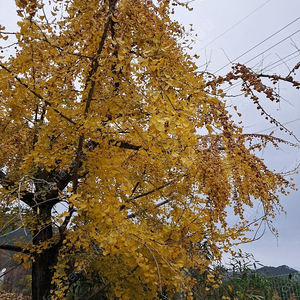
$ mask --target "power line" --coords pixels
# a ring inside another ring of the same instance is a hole
[[[296,55],[287,60],[284,61],[274,66],[273,68],[276,68],[281,65],[286,63],[287,62],[296,58],[300,55],[299,53],[298,55]]]
[[[211,44],[218,39],[228,32],[239,24],[247,18],[253,14],[266,4],[272,0],[269,0],[267,1],[245,17],[237,23],[224,32],[209,43],[202,48],[195,53],[197,53],[201,51],[206,47]]]
[[[260,56],[271,49],[275,47],[284,41],[288,39],[297,33],[300,32],[300,29],[298,30],[292,34],[285,38],[280,41],[267,49],[254,57],[243,64],[247,64],[256,58]]]
[[[255,133],[259,133],[267,131],[273,129],[279,129],[278,126],[274,126],[257,132]],[[285,123],[282,123],[282,125],[286,125],[300,120],[300,118],[296,118],[298,119],[295,119]]]
[[[279,66],[280,64],[281,66],[281,64],[286,62],[290,60],[290,59],[289,59],[285,61],[283,60],[295,54],[296,53],[300,53],[299,50],[294,51],[296,52],[291,53],[288,55],[282,58],[281,58],[275,62],[272,63],[266,66],[264,69],[270,68],[272,66],[280,62]],[[291,58],[292,59],[293,59],[299,55],[299,54]],[[274,67],[274,68],[278,66],[278,65]]]
[[[224,89],[224,92],[226,92],[235,87],[239,85],[244,81],[240,80],[235,83]],[[273,67],[272,68],[272,69],[276,68],[281,65],[287,63],[287,62],[292,60],[298,57],[300,54],[295,56],[294,56],[291,58],[287,60],[283,61],[282,62],[278,64]],[[266,66],[266,68],[265,69],[270,67],[272,65],[274,64],[271,64],[270,66]]]
[[[294,59],[300,55],[300,54],[294,56],[289,59],[285,60],[283,60],[291,56],[296,53],[300,53],[299,52],[298,50],[294,52],[269,65],[267,65],[264,69],[265,69],[269,68],[274,65],[276,66],[272,67],[272,69],[277,67],[293,59]],[[242,80],[238,80],[238,81],[227,87],[223,89],[225,92],[230,90],[239,85],[243,82]],[[253,69],[253,68],[254,67],[250,68]],[[277,64],[278,62],[279,64]],[[276,63],[277,65],[275,65]],[[263,71],[263,69],[261,70]]]
[[[274,65],[276,66],[272,67],[272,69],[277,67],[293,59],[294,59],[300,55],[300,54],[294,56],[289,59],[285,60],[283,59],[285,59],[295,54],[295,53],[299,53],[299,50],[298,50],[294,52],[269,65],[267,65],[264,69],[270,68],[270,67]],[[242,83],[242,80],[240,80],[226,88],[223,90],[225,91],[229,90],[237,86],[241,83]],[[279,64],[277,64],[278,62]],[[277,65],[275,65],[276,63]]]
[[[281,29],[277,31],[273,34],[262,41],[254,46],[250,49],[245,52],[233,60],[234,61],[235,61],[248,53],[259,46],[263,43],[271,38],[289,26],[295,22],[300,19],[300,17],[297,18],[285,26],[281,28]],[[217,69],[216,73],[223,69],[232,63],[230,62],[224,66],[218,70]],[[249,61],[244,64],[246,64],[252,60],[249,60]],[[269,49],[263,52],[263,53],[269,50]],[[260,55],[259,53],[258,57]],[[256,55],[255,59],[257,57]],[[253,57],[252,61],[254,59]]]

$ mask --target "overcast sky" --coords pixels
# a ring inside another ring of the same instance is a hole
[[[198,53],[200,57],[197,62],[199,67],[209,62],[207,69],[213,73],[223,75],[230,69],[229,61],[244,63],[251,67],[264,68],[267,73],[275,72],[282,75],[286,75],[291,67],[300,61],[299,52],[296,47],[300,48],[300,18],[300,0],[269,0],[265,1],[257,0],[196,0],[191,5],[194,9],[191,13],[181,9],[174,16],[180,23],[185,24],[187,29],[192,22],[197,38],[192,53]],[[276,217],[273,224],[279,232],[278,241],[268,230],[261,239],[251,244],[241,246],[242,250],[254,254],[255,258],[265,265],[279,266],[285,264],[296,269],[300,270],[300,214],[299,192],[293,192],[287,197],[281,197],[281,201],[287,211],[287,215],[281,214]],[[265,101],[264,105],[271,114],[284,124],[300,139],[300,91],[296,92],[292,87],[282,84],[280,90],[284,99],[279,105],[271,105]],[[227,100],[238,106],[242,116],[243,123],[246,132],[264,133],[268,134],[274,131],[274,135],[286,138],[293,142],[298,142],[291,137],[282,133],[262,118],[250,101],[244,98],[233,98]],[[288,171],[300,163],[300,149],[282,146],[280,150],[274,151],[270,145],[262,154],[269,167],[278,171]],[[8,30],[16,30],[16,8],[13,0],[0,0],[0,24],[5,24]],[[247,212],[250,218],[254,218],[257,206]],[[298,175],[293,178],[295,182],[300,188],[300,176]],[[272,36],[276,31],[280,32]],[[266,42],[260,43],[266,38]],[[253,49],[244,55],[249,49]],[[233,225],[236,220],[232,219]],[[233,89],[232,94],[237,91]],[[281,59],[286,62],[282,63]]]
[[[188,29],[191,22],[197,39],[192,52],[200,55],[196,65],[201,66],[209,62],[207,67],[210,72],[220,75],[230,71],[230,62],[247,63],[247,66],[264,69],[265,73],[276,73],[286,76],[291,68],[300,60],[300,0],[270,0],[266,1],[256,0],[196,0],[191,5],[194,9],[191,13],[181,10],[174,17]],[[300,271],[300,196],[299,192],[293,192],[287,197],[281,197],[281,202],[285,207],[287,215],[281,214],[277,216],[273,223],[279,234],[278,241],[268,230],[261,239],[253,243],[241,246],[242,250],[253,254],[258,261],[265,265],[279,266],[285,264]],[[279,105],[272,105],[263,99],[264,108],[281,122],[300,139],[300,90],[296,91],[290,85],[280,84],[280,91],[284,99]],[[237,106],[242,114],[243,123],[246,132],[270,134],[273,130],[275,135],[297,143],[295,139],[283,133],[265,120],[246,97],[227,99]],[[262,155],[269,167],[278,171],[288,171],[300,163],[300,149],[282,146],[280,150],[276,151],[269,145]],[[249,218],[255,216],[257,206],[248,211]],[[294,177],[295,182],[300,188],[300,174]],[[232,94],[238,92],[233,89]],[[300,80],[299,74],[296,79]]]

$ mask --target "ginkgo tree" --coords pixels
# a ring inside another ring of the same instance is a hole
[[[185,5],[176,1],[106,0],[59,0],[47,2],[47,7],[39,0],[18,0],[19,30],[13,34],[18,41],[13,55],[1,58],[0,69],[0,140],[1,228],[12,228],[6,224],[28,229],[32,235],[32,242],[0,245],[0,248],[16,251],[15,259],[32,268],[32,300],[65,299],[69,289],[78,279],[80,274],[96,274],[102,280],[96,288],[113,299],[157,299],[163,290],[170,295],[180,290],[191,300],[194,280],[189,274],[190,269],[204,270],[224,252],[230,252],[235,243],[246,242],[245,232],[249,229],[249,221],[243,218],[244,208],[259,203],[263,206],[265,222],[273,217],[279,205],[279,193],[286,194],[290,183],[282,176],[270,170],[256,154],[268,142],[275,144],[283,141],[274,137],[260,135],[258,145],[250,143],[256,136],[244,134],[242,128],[236,124],[227,110],[223,92],[218,86],[223,82],[242,78],[237,71],[228,77],[205,80],[185,48],[189,46],[183,27],[170,18],[174,5]],[[227,214],[231,208],[241,221],[231,227],[227,223]],[[1,38],[6,39],[9,33],[1,27]]]

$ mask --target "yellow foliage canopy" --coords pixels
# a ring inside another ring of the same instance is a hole
[[[279,204],[277,191],[285,192],[288,183],[283,177],[270,171],[249,147],[248,138],[231,119],[222,99],[205,93],[206,84],[189,55],[185,51],[183,28],[170,19],[171,4],[165,0],[156,2],[135,0],[89,1],[54,1],[50,20],[44,13],[38,1],[19,1],[22,17],[17,35],[18,45],[15,55],[0,63],[0,126],[1,138],[0,156],[2,213],[7,215],[10,208],[20,219],[19,223],[29,228],[36,237],[32,244],[22,246],[33,257],[49,248],[57,257],[52,275],[52,293],[62,300],[68,287],[66,280],[69,273],[97,271],[102,279],[103,287],[112,295],[121,299],[155,299],[164,286],[171,292],[191,289],[193,281],[187,274],[189,268],[204,269],[220,256],[223,251],[230,251],[232,244],[243,240],[243,235],[247,228],[247,221],[243,220],[243,209],[256,201],[264,207],[266,219],[274,214],[274,207]],[[225,221],[230,206],[242,221],[231,228]],[[53,228],[54,235],[40,236],[47,226]],[[60,203],[64,205],[64,209],[56,207]]]

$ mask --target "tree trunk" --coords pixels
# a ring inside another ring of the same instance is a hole
[[[52,286],[51,283],[53,274],[53,270],[49,267],[54,265],[54,261],[53,257],[55,256],[51,248],[42,253],[34,255],[34,261],[32,264],[32,300],[46,300],[51,299],[50,292]]]
[[[51,283],[53,274],[53,266],[56,265],[59,248],[57,244],[53,244],[49,249],[45,249],[42,253],[33,253],[32,272],[32,300],[46,300],[51,299],[50,292],[52,285]],[[37,245],[50,239],[53,237],[53,230],[51,222],[51,212],[52,206],[46,203],[39,205],[39,224],[47,224],[40,230],[37,229],[34,233],[33,242],[34,245]]]

